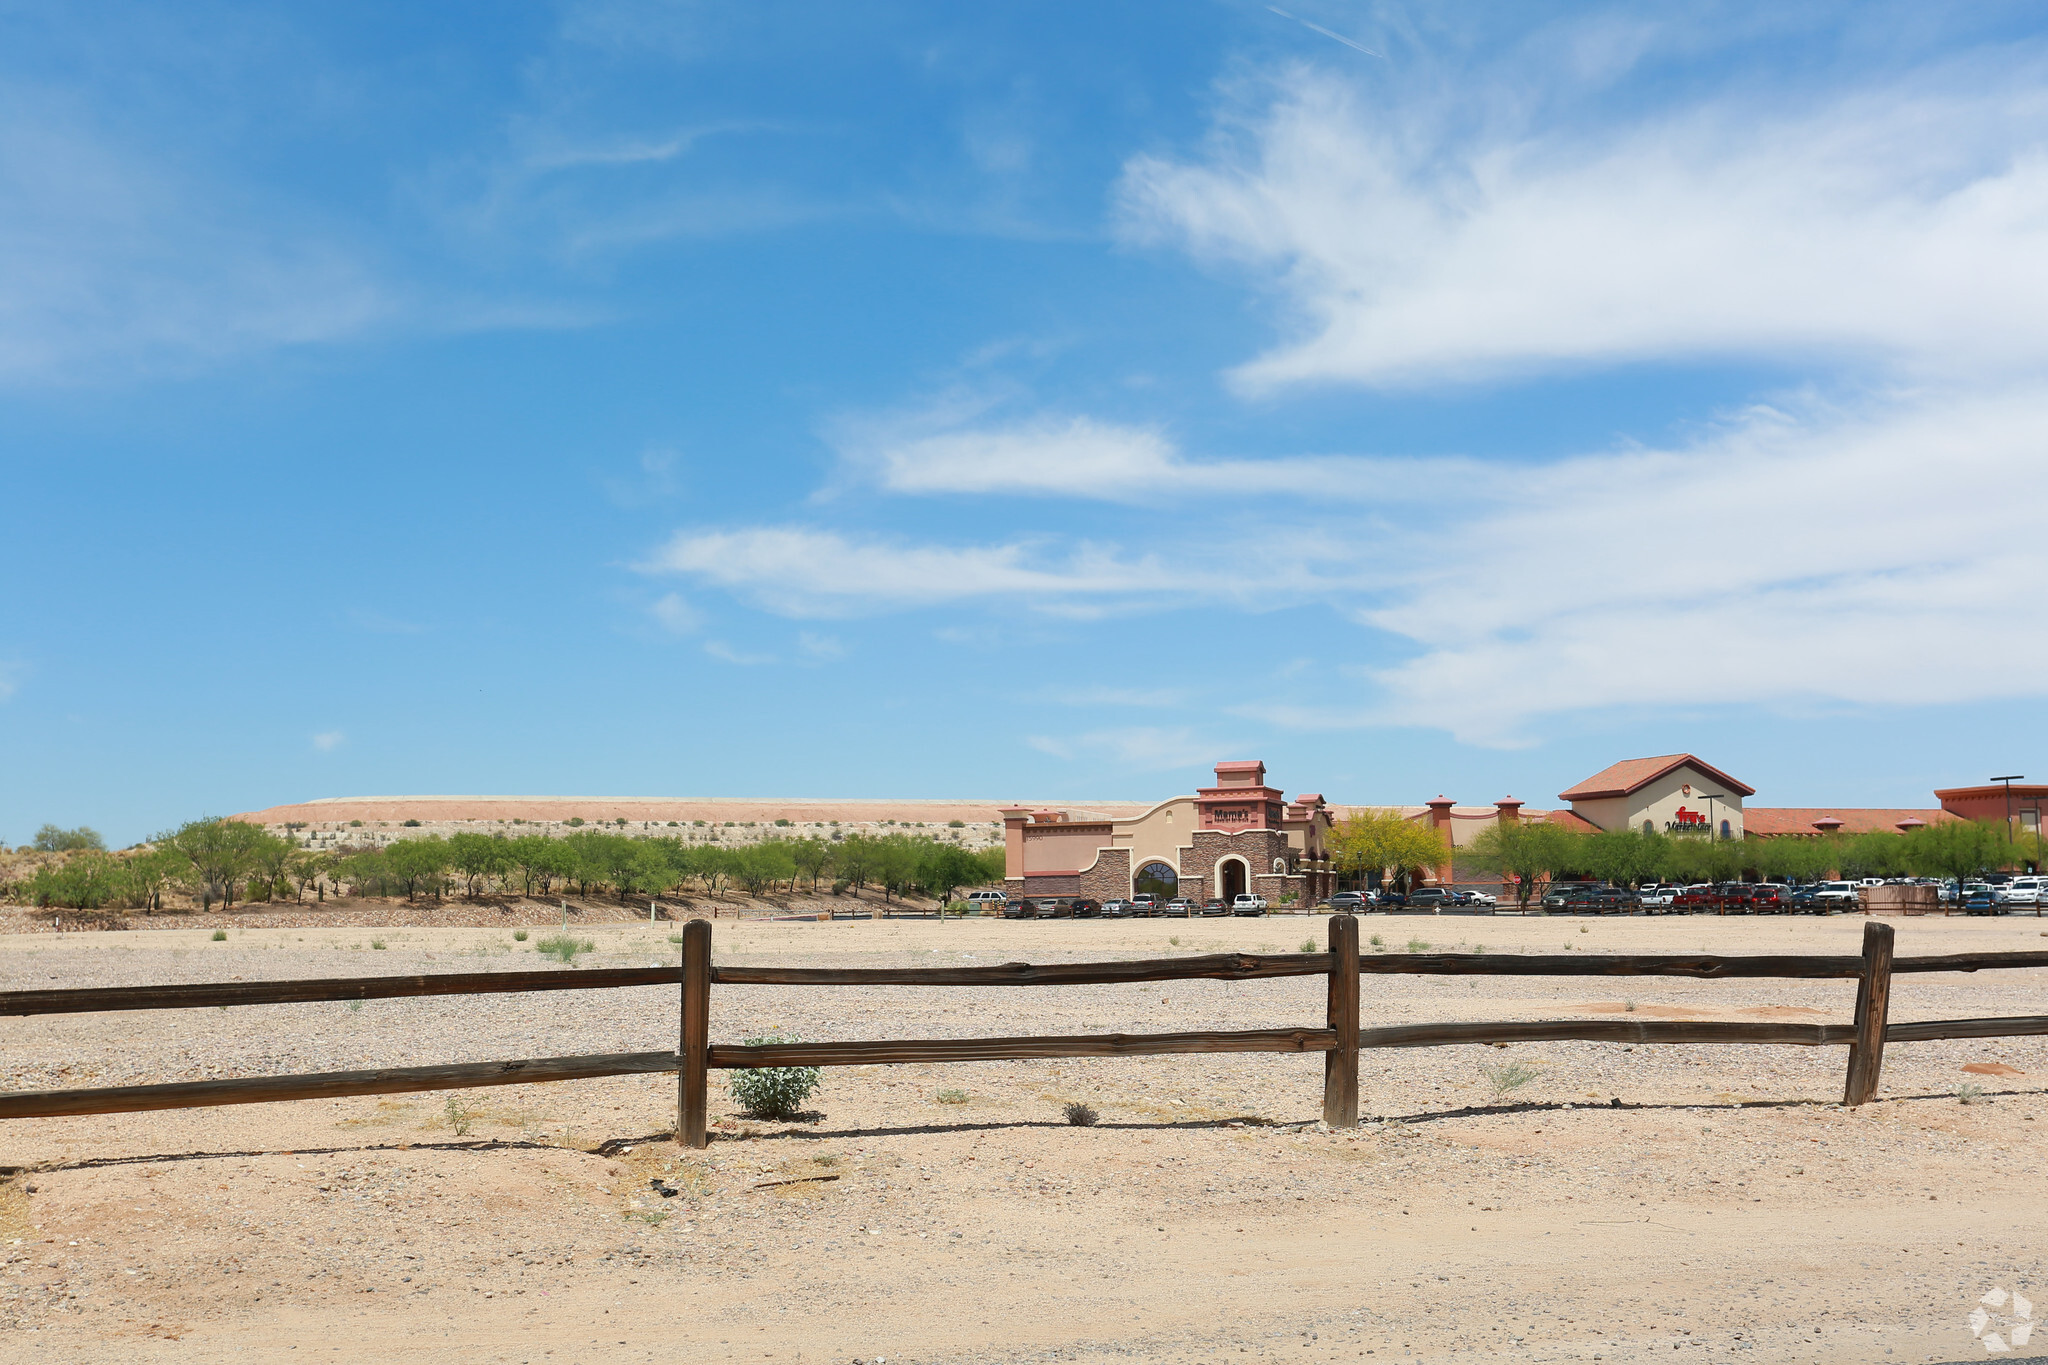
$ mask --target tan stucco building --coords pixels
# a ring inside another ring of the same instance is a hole
[[[1288,800],[1280,789],[1268,786],[1262,761],[1219,762],[1213,787],[1163,801],[1133,817],[1082,810],[1003,808],[1006,845],[1006,887],[1013,896],[1081,896],[1101,900],[1128,898],[1140,889],[1200,898],[1263,894],[1271,905],[1317,903],[1335,888],[1326,844],[1331,821],[1323,796],[1311,793]]]

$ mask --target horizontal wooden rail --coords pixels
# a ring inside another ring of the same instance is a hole
[[[1972,972],[1983,970],[2039,968],[2048,966],[2048,952],[1990,952],[1941,955],[1893,959],[1891,973]]]
[[[970,1038],[923,1040],[799,1043],[756,1045],[714,1045],[709,1048],[710,1066],[715,1069],[799,1066],[838,1066],[903,1063],[942,1063],[996,1060],[1220,1053],[1327,1052],[1336,1046],[1336,1033],[1331,1029],[1293,1028],[1248,1031]]]
[[[0,1092],[0,1119],[62,1115],[83,1115],[520,1084],[677,1070],[677,1055],[672,1052],[641,1052],[470,1063],[146,1085],[31,1092]]]
[[[1856,1036],[1853,1025],[1730,1022],[1601,1020],[1595,1021],[1567,1021],[1432,1023],[1361,1029],[1361,1048],[1394,1048],[1473,1044],[1567,1041],[1679,1044],[1783,1044],[1807,1046],[1848,1043]]]
[[[679,983],[681,976],[679,967],[566,969],[168,985],[61,989],[0,992],[0,1017],[102,1011],[146,1010],[396,998],[609,988]]]
[[[806,968],[718,966],[713,969],[713,984],[805,986],[900,985],[937,986],[1043,986],[1138,983],[1186,979],[1248,980],[1328,974],[1331,959],[1327,953],[1266,955],[1230,953],[1163,959],[1036,964],[1018,962],[982,967],[859,968]]]
[[[0,1119],[101,1114],[508,1085],[678,1071],[678,1053],[654,1051],[66,1090],[0,1093]],[[822,1066],[1239,1052],[1319,1053],[1336,1047],[1334,1030],[1301,1028],[1233,1032],[949,1039],[711,1046],[709,1065],[717,1069],[777,1066]],[[1360,1047],[1385,1048],[1526,1042],[1583,1041],[1655,1044],[1724,1044],[1841,1045],[1854,1040],[1854,1025],[1672,1021],[1563,1021],[1436,1023],[1360,1029]],[[2048,1015],[1891,1023],[1886,1030],[1887,1043],[2048,1034]]]
[[[0,993],[0,1017],[107,1011],[173,1009],[671,985],[681,982],[680,967],[541,970],[14,991]],[[1245,980],[1324,975],[1331,965],[1328,953],[1304,954],[1216,954],[1153,960],[924,968],[804,968],[721,966],[712,970],[715,984],[809,986],[1046,986],[1141,983],[1185,979]],[[1694,978],[1856,979],[1862,959],[1852,956],[1808,956],[1429,954],[1386,953],[1362,956],[1359,969],[1365,974],[1542,976],[1668,976]],[[1967,972],[2048,967],[2048,952],[1955,954],[1894,960],[1893,973]]]
[[[1744,978],[1853,979],[1860,973],[1861,959],[1855,956],[1604,955],[1572,953],[1548,955],[1526,954],[1379,954],[1360,957],[1360,971],[1369,974],[1545,976],[1669,976],[1711,979]],[[2048,966],[2047,953],[2040,965]]]
[[[2048,1034],[2048,1016],[2012,1016],[2002,1017],[1887,1024],[1886,1035],[1887,1043]]]

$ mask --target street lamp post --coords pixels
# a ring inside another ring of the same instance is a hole
[[[2024,775],[2009,775],[1988,779],[1992,782],[2003,783],[2005,790],[2005,817],[2009,845],[2013,843],[2011,782],[2024,779]]]
[[[1719,838],[1718,822],[1715,815],[1714,802],[1720,799],[1726,799],[1725,794],[1712,794],[1701,792],[1698,796],[1709,801],[1710,805],[1710,815],[1709,819],[1710,837]]]

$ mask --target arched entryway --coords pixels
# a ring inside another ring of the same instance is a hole
[[[1221,860],[1217,866],[1217,879],[1218,893],[1227,903],[1248,890],[1248,867],[1242,858],[1233,857]]]
[[[1150,893],[1163,900],[1169,900],[1178,894],[1178,875],[1172,866],[1162,861],[1147,861],[1137,869],[1133,879],[1133,893]]]

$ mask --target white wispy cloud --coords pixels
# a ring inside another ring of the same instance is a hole
[[[1515,480],[1512,503],[1473,516],[1451,553],[1430,553],[1429,536],[1416,533],[1388,547],[1401,568],[1380,583],[1380,600],[1355,612],[1358,621],[1406,642],[1411,656],[1392,666],[1365,669],[1357,703],[1328,700],[1272,713],[1302,724],[1424,724],[1479,742],[1515,742],[1538,716],[1581,711],[1755,703],[1938,704],[2048,693],[2048,543],[2037,533],[2038,509],[2048,502],[2048,385],[1999,392],[1905,396],[1859,411],[1757,409],[1689,448],[1587,456],[1531,471]],[[1968,666],[1958,656],[1965,642],[1999,641],[1995,666]]]
[[[2022,373],[2048,357],[2048,100],[2035,52],[1942,65],[1801,104],[1754,90],[1700,100],[1634,121],[1541,119],[1557,102],[1526,76],[1456,82],[1457,94],[1373,101],[1315,68],[1296,67],[1238,98],[1199,157],[1134,157],[1120,185],[1122,221],[1135,237],[1267,270],[1298,321],[1297,335],[1234,372],[1248,391],[1314,381],[1389,386],[1469,380],[1547,368],[1725,356],[1874,362],[1915,377]]]
[[[680,635],[692,634],[702,627],[703,621],[702,613],[676,593],[671,592],[658,599],[650,606],[649,611],[663,628],[673,634]]]
[[[1214,761],[1212,755],[1232,747],[1197,733],[1193,728],[1136,726],[1096,730],[1069,736],[1029,736],[1025,741],[1028,747],[1064,761],[1097,761],[1123,769],[1154,771],[1182,768],[1199,768]]]
[[[78,382],[136,373],[178,373],[252,351],[355,337],[395,319],[405,307],[371,263],[338,232],[231,183],[181,168],[180,163],[63,114],[73,103],[47,90],[0,88],[0,382]]]
[[[341,746],[345,740],[345,734],[338,730],[317,733],[311,736],[311,746],[319,752],[330,752]]]
[[[1042,610],[1081,613],[1143,601],[1178,602],[1194,597],[1258,606],[1274,592],[1321,595],[1342,581],[1340,574],[1360,552],[1339,536],[1300,535],[1287,544],[1208,564],[1080,542],[1029,541],[959,546],[849,536],[808,526],[774,526],[679,532],[639,568],[650,574],[678,574],[742,594],[770,610],[793,616],[829,616],[921,608],[961,602],[1021,602]]]
[[[743,666],[757,666],[775,663],[775,656],[742,651],[722,641],[712,640],[703,644],[703,651],[709,656],[731,664]]]
[[[954,393],[924,405],[880,416],[841,417],[828,433],[851,471],[888,491],[906,495],[1030,495],[1130,503],[1227,497],[1235,500],[1313,496],[1358,501],[1404,496],[1445,474],[1446,460],[1423,462],[1402,458],[1318,455],[1249,459],[1190,459],[1161,428],[1105,421],[1088,416],[1040,412],[1010,417],[1006,409],[1022,405],[1014,395]]]

